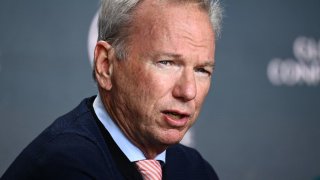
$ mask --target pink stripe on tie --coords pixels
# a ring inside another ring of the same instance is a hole
[[[140,160],[142,161],[137,161],[136,164],[144,180],[161,180],[162,178],[162,171],[161,166],[159,162],[155,160]]]

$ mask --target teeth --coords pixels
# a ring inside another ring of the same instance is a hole
[[[165,113],[171,117],[171,118],[176,119],[181,119],[182,117],[182,115],[175,113],[171,112]]]
[[[179,115],[172,115],[170,116],[174,119],[181,119],[181,116]]]

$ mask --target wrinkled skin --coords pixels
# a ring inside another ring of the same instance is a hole
[[[147,158],[153,158],[171,145],[179,142],[197,118],[202,105],[209,90],[214,63],[214,53],[215,47],[213,30],[207,13],[200,9],[194,4],[166,4],[162,2],[144,1],[135,12],[135,22],[129,39],[130,43],[127,59],[123,60],[116,59],[114,50],[108,42],[98,41],[95,52],[96,76],[103,102],[109,114],[129,139],[144,153]]]

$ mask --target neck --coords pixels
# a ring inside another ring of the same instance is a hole
[[[130,110],[121,109],[123,108],[119,107],[119,103],[116,101],[110,96],[110,92],[108,92],[104,90],[99,88],[99,92],[101,100],[105,109],[109,115],[112,121],[116,124],[126,137],[133,144],[139,149],[140,149],[146,158],[147,159],[155,159],[156,157],[167,149],[168,145],[163,145],[165,144],[158,145],[153,142],[142,141],[143,139],[144,138],[140,137],[138,133],[132,133],[137,131],[131,130],[135,128],[130,126],[129,126],[127,122],[129,118],[125,116],[125,112]]]

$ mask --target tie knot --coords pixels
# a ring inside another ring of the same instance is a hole
[[[136,162],[137,167],[142,176],[144,180],[161,180],[162,178],[162,171],[161,166],[159,162],[155,160],[141,160]]]

